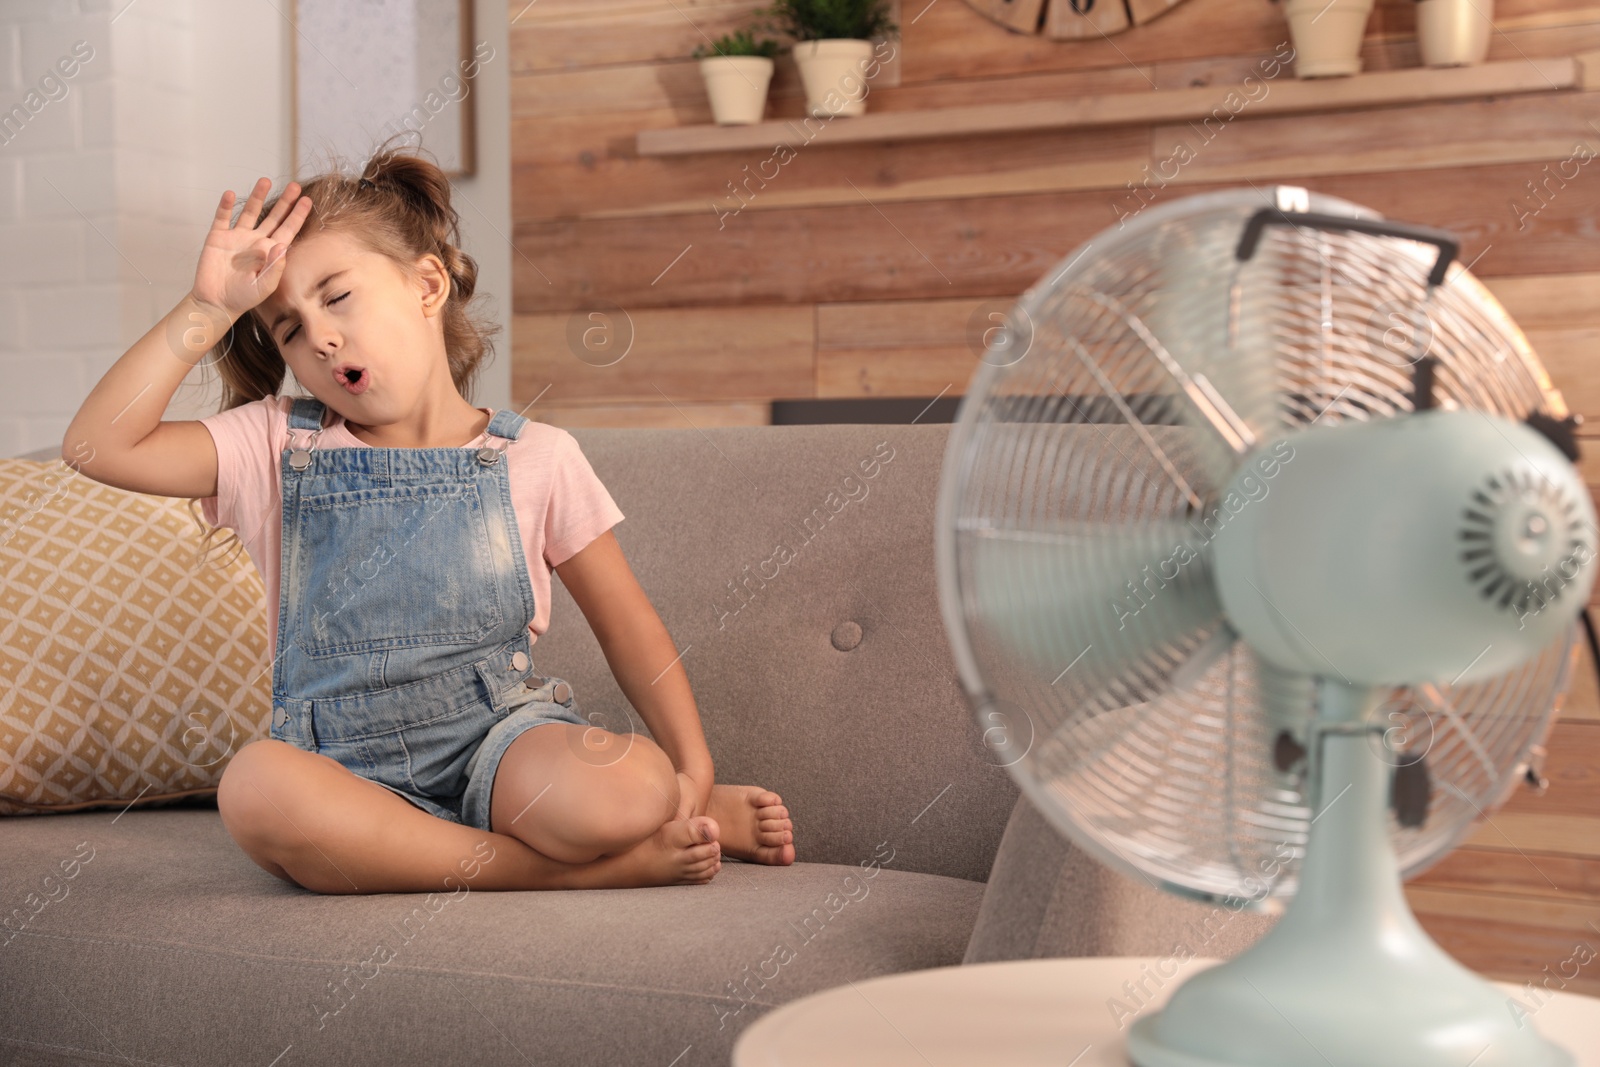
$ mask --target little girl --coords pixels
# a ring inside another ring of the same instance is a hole
[[[724,855],[776,865],[794,862],[792,824],[778,794],[753,786],[714,785],[713,765],[677,649],[622,555],[610,527],[623,516],[567,431],[463,399],[486,350],[486,330],[468,316],[477,266],[461,248],[447,177],[425,158],[380,150],[359,179],[329,172],[268,200],[271,182],[261,177],[232,225],[233,191],[222,194],[188,295],[105,373],[66,430],[62,455],[96,480],[136,492],[196,499],[212,528],[231,527],[263,575],[268,595],[273,715],[269,737],[243,746],[226,767],[216,797],[224,826],[255,863],[279,877],[320,893],[428,892],[463,880],[484,889],[604,888],[709,882]],[[548,628],[552,569],[586,616],[621,687],[656,739],[589,726],[564,679],[532,674],[531,644]],[[223,410],[199,421],[160,421],[189,368],[214,362],[224,385]],[[309,397],[278,396],[287,366]]]

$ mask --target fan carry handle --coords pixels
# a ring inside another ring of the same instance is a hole
[[[1263,208],[1254,213],[1245,225],[1236,248],[1236,259],[1241,262],[1248,261],[1254,254],[1266,225],[1272,224],[1328,230],[1349,230],[1375,236],[1402,238],[1435,245],[1439,250],[1439,255],[1428,277],[1429,288],[1438,286],[1443,280],[1450,264],[1459,254],[1459,240],[1450,232],[1425,226],[1319,212],[1292,212],[1274,208]]]

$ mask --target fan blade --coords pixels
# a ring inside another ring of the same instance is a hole
[[[1215,484],[1223,484],[1243,453],[1263,442],[1278,422],[1277,356],[1273,342],[1276,293],[1263,279],[1276,279],[1282,268],[1276,243],[1268,241],[1255,259],[1239,268],[1226,244],[1237,223],[1219,218],[1192,232],[1174,231],[1163,235],[1160,244],[1159,270],[1161,298],[1149,308],[1145,324],[1158,343],[1146,342],[1159,364],[1175,363],[1182,374],[1169,371],[1182,386],[1185,378],[1206,395],[1181,410],[1184,421],[1209,434],[1201,440]],[[1243,449],[1234,441],[1241,437],[1248,443]]]
[[[1168,520],[1110,529],[1096,522],[1044,532],[991,529],[972,531],[964,541],[974,599],[969,609],[1025,669],[1084,700],[1099,699],[1112,708],[1157,696],[1197,651],[1219,652],[1206,643],[1225,622],[1212,580],[1210,558],[1203,541],[1182,523]]]

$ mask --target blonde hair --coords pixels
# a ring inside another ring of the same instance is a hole
[[[436,164],[410,152],[389,148],[386,140],[356,176],[333,169],[301,182],[301,195],[311,198],[313,206],[294,241],[327,232],[342,233],[373,252],[389,257],[409,279],[417,276],[415,260],[432,252],[447,270],[451,289],[442,314],[446,355],[453,383],[462,396],[470,399],[478,370],[493,353],[492,337],[502,328],[472,309],[478,274],[477,261],[460,248],[459,215],[452,205],[450,181]],[[257,308],[249,310],[237,320],[202,361],[215,367],[222,384],[222,411],[278,394],[284,383],[288,368]],[[237,534],[212,544],[221,527],[209,525],[200,513],[198,498],[189,498],[189,510],[205,534],[199,560],[204,561],[215,547],[239,544]],[[270,213],[282,193],[265,201],[261,215]]]

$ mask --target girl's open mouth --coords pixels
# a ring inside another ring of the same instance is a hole
[[[354,366],[339,366],[334,372],[334,377],[349,394],[358,395],[366,390],[370,382],[370,375],[365,368]]]

